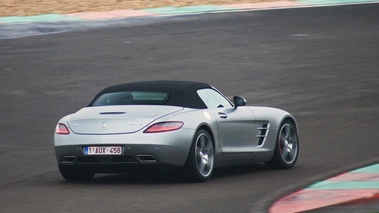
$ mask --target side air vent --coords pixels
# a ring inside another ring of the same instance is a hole
[[[269,125],[270,124],[266,123],[264,124],[260,127],[257,128],[257,134],[256,136],[258,140],[258,146],[264,145],[263,144],[268,134],[269,130]]]

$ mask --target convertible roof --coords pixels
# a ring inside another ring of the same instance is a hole
[[[205,88],[211,88],[212,86],[206,83],[195,82],[187,81],[144,81],[140,82],[137,82],[121,84],[111,86],[104,89],[99,93],[89,105],[92,106],[96,99],[103,94],[108,93],[128,91],[138,91],[161,92],[165,92],[170,93],[170,97],[166,105],[179,106],[191,108],[202,109],[207,108],[203,101],[200,98],[197,93],[197,90]]]

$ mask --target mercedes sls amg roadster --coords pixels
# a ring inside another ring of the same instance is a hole
[[[299,142],[296,119],[286,111],[275,108],[250,106],[246,106],[246,100],[239,96],[234,96],[232,101],[211,85],[205,83],[182,81],[145,81],[116,85],[105,88],[85,107],[74,113],[63,117],[56,126],[54,137],[55,152],[59,170],[65,180],[89,180],[97,173],[119,173],[130,172],[137,168],[141,169],[158,168],[177,168],[193,181],[207,181],[212,175],[213,171],[217,167],[247,163],[266,163],[269,167],[277,169],[289,169],[296,163],[299,152]]]

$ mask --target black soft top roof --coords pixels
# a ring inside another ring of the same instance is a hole
[[[170,97],[166,105],[179,106],[191,108],[202,109],[207,108],[203,101],[200,98],[197,93],[197,90],[207,88],[211,88],[211,85],[205,83],[186,81],[145,81],[141,82],[137,82],[121,84],[111,86],[104,89],[99,93],[95,97],[89,106],[92,106],[95,101],[103,94],[108,93],[128,91],[138,91],[161,92],[166,92],[170,94]]]

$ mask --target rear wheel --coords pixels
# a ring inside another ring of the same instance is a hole
[[[281,124],[277,138],[274,154],[271,160],[267,163],[271,168],[278,169],[288,169],[292,167],[296,162],[298,157],[299,149],[299,141],[296,127],[292,121],[286,120]]]
[[[59,170],[63,178],[69,181],[84,181],[92,179],[94,177],[95,173],[91,171],[83,169],[59,166]]]
[[[214,148],[213,141],[211,137],[207,131],[200,129],[195,135],[187,161],[185,167],[186,177],[193,181],[198,182],[203,182],[207,181],[211,177],[213,173],[214,163]]]

